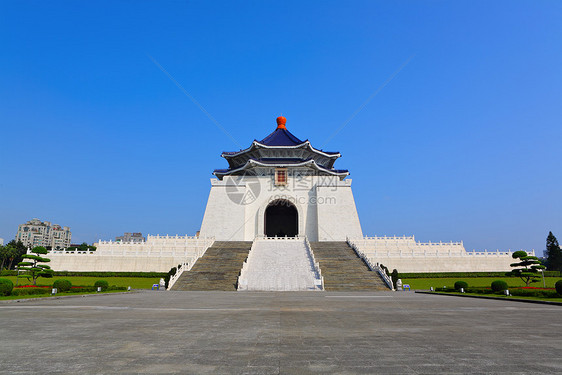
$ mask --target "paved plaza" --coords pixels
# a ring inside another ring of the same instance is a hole
[[[0,303],[1,374],[53,373],[62,374],[99,374],[122,373],[157,374],[173,373],[190,374],[432,374],[438,373],[535,374],[562,373],[562,307],[502,301],[427,295],[404,292],[351,293],[301,292],[250,293],[232,292],[146,292]]]

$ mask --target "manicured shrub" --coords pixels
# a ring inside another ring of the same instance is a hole
[[[72,276],[98,277],[126,277],[159,278],[163,277],[167,274],[164,272],[86,272],[64,271],[55,272],[55,276],[67,277]]]
[[[457,281],[456,283],[455,281],[454,288],[456,290],[460,290],[462,287],[466,292],[466,290],[468,287],[468,283],[464,281]]]
[[[555,285],[556,292],[560,295],[562,295],[562,280],[560,280],[556,282]]]
[[[556,292],[552,290],[528,289],[512,289],[514,290],[510,290],[510,294],[514,296],[534,297],[538,297],[553,298],[557,297],[557,293]]]
[[[76,293],[85,292],[97,292],[97,286],[81,286],[79,287],[72,287],[71,291]],[[107,289],[103,289],[103,285],[98,285],[102,287],[102,291],[117,291],[115,290],[126,291],[127,287],[116,286],[112,285],[108,286]],[[101,280],[99,281],[103,281],[105,280]]]
[[[540,292],[535,290],[517,289],[513,289],[509,291],[512,296],[517,296],[534,297],[538,297],[542,296],[542,293],[538,293]]]
[[[168,273],[164,272],[88,272],[66,271],[55,271],[53,276],[64,277],[76,276],[95,277],[128,277],[151,278],[160,278],[164,277]],[[0,276],[17,276],[17,270],[0,270]]]
[[[164,278],[165,282],[165,288],[167,289],[169,284],[170,278],[173,276],[177,273],[177,269],[176,267],[172,267],[168,272]]]
[[[110,286],[108,290],[119,290],[126,291],[127,289],[127,287],[123,286]]]
[[[393,270],[390,276],[391,276],[391,278],[394,288],[397,288],[397,282],[399,278],[398,270],[394,269]]]
[[[135,277],[160,278],[166,276],[166,272],[87,272],[65,271],[55,271],[54,276],[66,277],[73,276],[101,277]],[[18,271],[14,270],[0,270],[0,276],[17,276]]]
[[[465,292],[468,293],[487,294],[493,294],[494,292],[493,290],[488,287],[467,287],[469,288],[465,288]]]
[[[11,293],[13,289],[13,284],[11,280],[7,279],[0,279],[0,296],[9,296]]]
[[[493,292],[489,289],[485,288],[472,287],[463,288],[465,289],[463,290],[467,293],[486,294],[486,292],[492,293]]]
[[[508,287],[507,283],[503,280],[496,280],[491,283],[491,289],[495,292],[500,292],[508,289]]]
[[[94,283],[95,290],[96,288],[96,291],[98,287],[102,287],[101,288],[102,291],[106,291],[109,287],[109,285],[107,281],[103,280],[99,280]]]
[[[53,284],[53,288],[57,288],[58,292],[65,292],[70,290],[72,286],[71,282],[68,280],[62,279],[58,279],[60,280],[56,280]]]
[[[70,290],[73,292],[96,292],[97,290],[98,289],[93,286],[83,286],[79,287],[74,287]]]
[[[464,278],[487,277],[505,277],[507,272],[438,272],[430,273],[432,272],[422,273],[402,273],[401,271],[400,275],[402,279],[432,278]],[[560,271],[545,271],[544,277],[560,277],[561,275]],[[511,277],[511,272],[507,274]]]
[[[16,288],[12,291],[12,295],[15,296],[36,295],[46,294],[50,294],[52,289],[48,288],[37,288],[29,287],[27,288]]]

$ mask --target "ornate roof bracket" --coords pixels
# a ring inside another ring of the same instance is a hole
[[[341,179],[343,179],[350,174],[347,170],[333,170],[327,169],[319,165],[313,160],[309,160],[302,162],[295,163],[285,162],[266,163],[250,159],[247,163],[240,167],[236,169],[220,170],[216,170],[212,173],[220,179],[221,179],[225,176],[247,171],[257,167],[281,168],[290,167],[308,167],[317,171],[323,173],[334,176],[337,176]]]

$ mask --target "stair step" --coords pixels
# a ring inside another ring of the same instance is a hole
[[[311,256],[304,239],[269,240],[257,239],[254,243],[253,247],[239,281],[243,290],[254,291],[284,291],[317,290],[316,284],[319,276],[314,268]]]
[[[246,259],[250,250],[252,243],[251,241],[216,241],[195,264],[190,271],[187,271],[182,274],[173,286],[171,290],[198,291],[235,291],[237,287],[238,276],[242,267],[243,263]]]
[[[238,277],[243,264],[247,257],[252,245],[252,241],[216,241],[195,264],[191,270],[183,273],[173,286],[172,290],[209,291],[233,291],[237,290]],[[319,263],[326,291],[365,291],[388,290],[387,286],[376,272],[371,271],[363,261],[346,242],[310,242],[316,261]]]
[[[330,291],[360,291],[388,290],[387,286],[377,273],[370,270],[363,260],[357,256],[355,252],[347,243],[343,242],[310,242],[316,260],[320,265],[320,267],[324,281],[325,290]]]

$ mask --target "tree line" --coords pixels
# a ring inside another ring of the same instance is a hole
[[[23,256],[27,253],[27,247],[20,241],[11,240],[8,244],[0,247],[0,271],[6,269],[8,270],[13,269],[23,260]]]
[[[24,256],[27,252],[27,247],[20,241],[13,240],[4,246],[0,246],[0,270],[11,270],[17,267],[18,263],[22,262]],[[70,251],[95,251],[97,247],[89,245],[87,243],[83,243],[77,246],[69,247],[65,250]],[[46,247],[46,250],[51,250],[50,247]]]
[[[547,268],[549,270],[562,272],[562,250],[557,239],[550,230],[547,237],[546,244],[545,261],[545,265]]]

